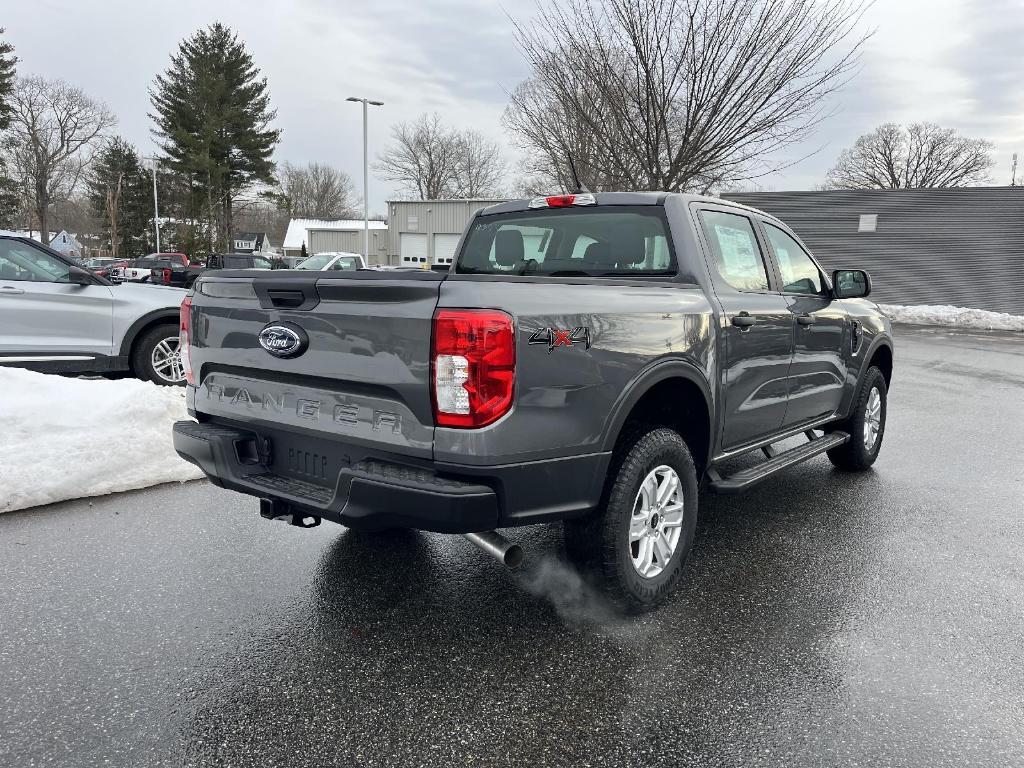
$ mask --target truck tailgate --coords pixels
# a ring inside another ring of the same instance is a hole
[[[198,413],[291,432],[425,458],[432,458],[433,424],[429,377],[429,356],[432,318],[445,275],[425,271],[385,273],[359,272],[342,277],[287,271],[264,273],[218,271],[216,276],[202,276],[192,300],[191,360],[196,376],[195,408]],[[262,330],[279,324],[298,331],[300,351],[292,357],[279,357],[260,344]]]

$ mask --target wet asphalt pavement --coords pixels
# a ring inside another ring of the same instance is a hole
[[[882,453],[873,473],[841,475],[820,457],[739,497],[705,497],[686,584],[658,612],[635,620],[616,617],[560,561],[558,528],[523,529],[513,534],[530,551],[531,568],[512,576],[460,538],[423,534],[369,537],[327,524],[308,532],[260,520],[253,500],[198,482],[0,515],[0,766],[480,766],[1024,765],[1024,338],[898,328],[897,370]]]

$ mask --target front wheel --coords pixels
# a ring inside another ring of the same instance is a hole
[[[139,338],[134,346],[132,357],[132,369],[137,377],[160,385],[171,386],[183,386],[186,382],[179,349],[179,329],[177,324],[162,324],[148,330]]]
[[[578,567],[595,575],[613,601],[627,610],[642,611],[651,609],[667,596],[679,582],[693,541],[697,516],[697,480],[694,462],[684,440],[672,429],[657,427],[640,434],[624,452],[620,453],[598,514],[582,520],[565,521],[564,528],[567,554]]]
[[[836,429],[848,432],[851,436],[849,442],[828,451],[828,456],[833,465],[841,469],[851,471],[862,471],[871,467],[877,458],[885,431],[887,408],[887,388],[884,376],[879,368],[871,366],[865,374],[855,396],[850,417],[840,424],[836,425]]]

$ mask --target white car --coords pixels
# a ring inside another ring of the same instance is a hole
[[[296,265],[295,269],[319,271],[353,271],[366,268],[366,264],[361,254],[346,252],[321,252],[308,257]]]
[[[136,377],[165,385],[184,385],[184,373],[179,352],[179,308],[187,293],[184,289],[126,283],[114,284],[34,240],[0,232],[0,365],[23,367],[46,372],[69,373],[131,371]]]

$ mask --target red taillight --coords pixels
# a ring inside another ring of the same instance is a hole
[[[512,318],[504,312],[493,310],[438,310],[434,317],[431,357],[432,369],[432,390],[435,419],[438,426],[468,428],[478,428],[494,422],[508,412],[512,405],[515,373],[515,338]]]
[[[186,296],[180,305],[179,316],[179,349],[182,365],[187,383],[191,385],[195,385],[194,373],[192,369],[190,358],[190,350],[191,296]]]
[[[573,205],[576,197],[577,196],[571,194],[567,195],[550,196],[545,198],[548,207],[568,207]]]
[[[582,206],[595,205],[597,201],[595,197],[592,193],[578,193],[574,194],[568,194],[533,198],[527,206],[532,209],[541,208],[564,208],[576,206]]]
[[[171,269],[166,268],[162,270],[162,280],[164,285],[169,285],[171,281],[171,273],[172,275]]]

